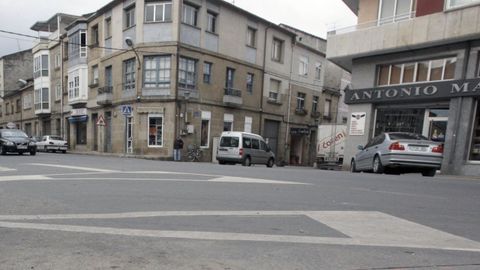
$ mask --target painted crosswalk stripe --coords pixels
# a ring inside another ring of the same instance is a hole
[[[286,243],[309,244],[340,245],[382,247],[396,247],[430,249],[480,252],[480,243],[475,241],[451,234],[429,227],[379,212],[349,211],[197,211],[169,211],[165,212],[152,212],[97,214],[41,215],[19,216],[0,216],[0,227],[4,228],[85,233],[139,237],[168,238],[199,240],[226,241],[282,242]],[[69,219],[113,219],[168,216],[206,216],[210,217],[219,216],[290,216],[303,215],[340,232],[349,237],[326,237],[258,234],[227,232],[183,231],[133,229],[91,226],[84,226],[61,224],[48,224],[48,219],[61,219],[65,221]]]
[[[0,172],[1,172],[15,171],[17,170],[12,168],[2,167],[0,166]]]

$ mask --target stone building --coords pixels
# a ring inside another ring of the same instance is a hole
[[[479,63],[480,47],[479,0],[454,1],[450,0],[343,0],[358,17],[358,22],[356,26],[336,30],[328,34],[327,56],[329,60],[352,72],[351,90],[347,91],[346,100],[351,114],[360,113],[365,115],[365,125],[358,126],[355,130],[351,126],[347,144],[345,164],[348,168],[352,156],[356,153],[357,145],[364,145],[373,137],[384,131],[401,131],[422,134],[431,139],[444,142],[444,157],[441,171],[448,174],[473,175],[480,175],[480,82]]]
[[[26,50],[0,57],[0,98],[7,94],[11,91],[18,89],[18,79],[26,80],[32,77],[32,54],[31,50]]]

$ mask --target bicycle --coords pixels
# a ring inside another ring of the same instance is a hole
[[[202,151],[200,147],[197,146],[199,145],[193,144],[192,144],[188,146],[187,155],[187,160],[191,162],[197,162],[201,161],[202,155]]]

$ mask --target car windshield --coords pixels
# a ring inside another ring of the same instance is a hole
[[[63,140],[63,138],[59,136],[50,136],[50,139],[53,140]]]
[[[9,138],[28,138],[28,136],[23,132],[19,130],[6,130],[1,132],[2,136],[2,137]]]
[[[389,136],[391,140],[428,140],[427,138],[419,134],[409,133],[390,133]]]
[[[222,137],[220,143],[220,147],[238,147],[239,145],[239,137]]]

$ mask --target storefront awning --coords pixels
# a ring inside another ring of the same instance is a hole
[[[86,122],[88,120],[88,116],[86,115],[82,115],[80,116],[72,116],[68,118],[69,123],[75,123]]]

